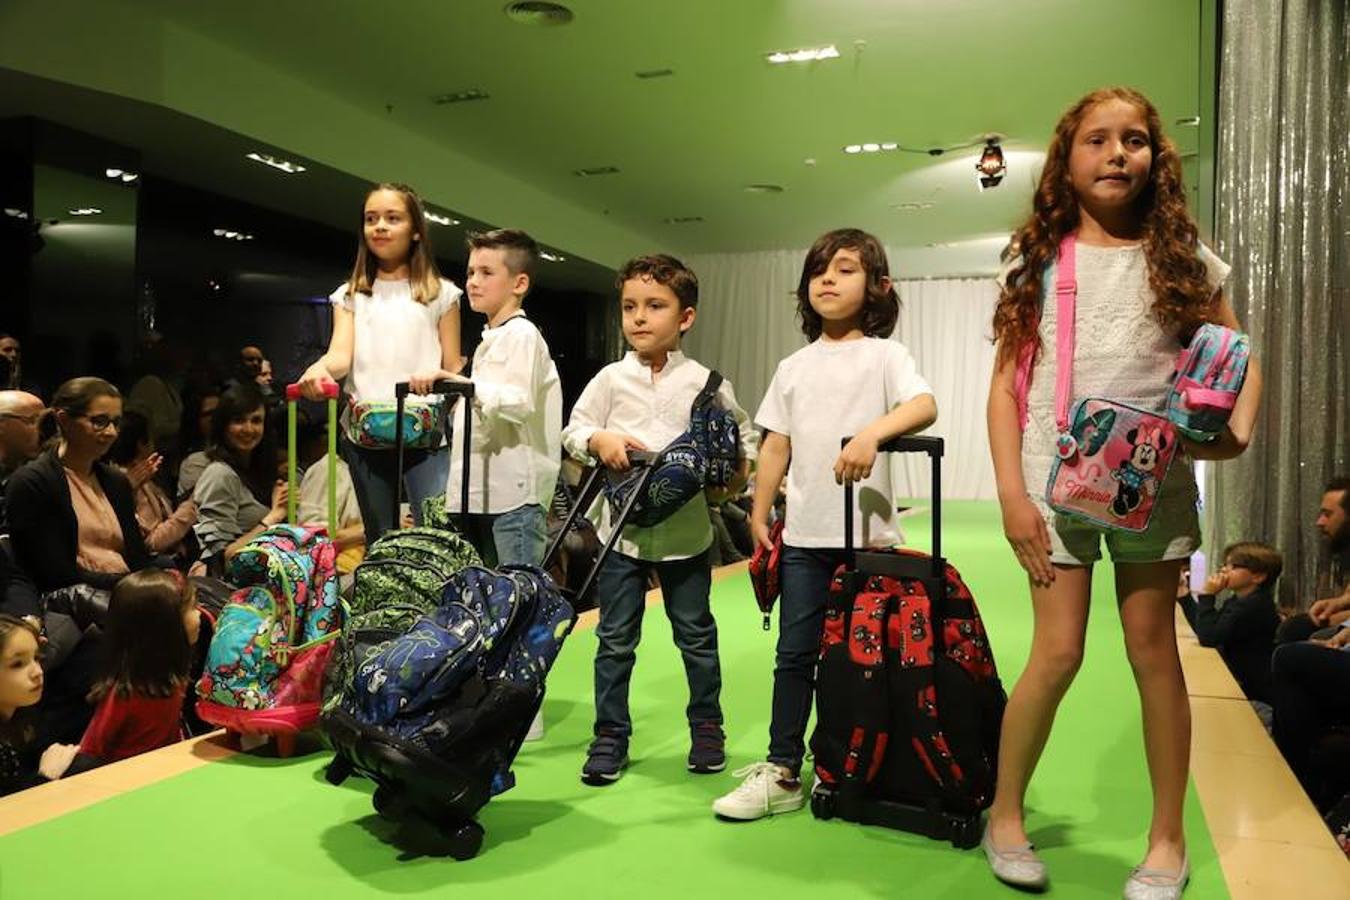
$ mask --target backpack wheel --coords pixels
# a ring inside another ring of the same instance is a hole
[[[834,818],[836,813],[834,795],[832,791],[817,788],[811,792],[810,806],[813,816],[819,820],[828,820]]]
[[[407,805],[403,797],[395,790],[386,786],[377,786],[372,796],[372,804],[376,812],[383,818],[391,820],[398,820],[406,817]]]
[[[459,824],[446,826],[443,830],[444,835],[448,839],[450,855],[457,860],[464,861],[475,857],[481,848],[484,836],[484,830],[476,821],[470,820]]]
[[[981,821],[979,815],[953,819],[950,842],[956,849],[969,849],[979,845],[981,838]]]
[[[273,735],[274,745],[277,756],[284,759],[290,757],[294,754],[296,745],[296,733],[292,732],[279,732]]]
[[[351,764],[344,756],[337,755],[325,769],[325,779],[334,786],[341,785],[353,772]]]

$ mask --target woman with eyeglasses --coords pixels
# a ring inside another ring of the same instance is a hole
[[[152,563],[137,522],[134,494],[126,476],[102,459],[116,438],[122,417],[122,398],[116,387],[99,377],[79,377],[66,382],[54,394],[49,415],[55,420],[56,434],[42,454],[13,475],[6,490],[13,549],[17,561],[43,593],[78,584],[110,590],[122,576]]]
[[[268,527],[285,521],[287,512],[287,485],[278,480],[278,462],[274,442],[268,428],[264,397],[255,383],[239,383],[223,392],[213,416],[210,432],[209,462],[197,482],[192,496],[199,510],[194,531],[202,548],[201,559],[210,571],[216,572],[250,540]]]

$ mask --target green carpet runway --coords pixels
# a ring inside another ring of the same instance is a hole
[[[544,742],[527,745],[516,762],[518,787],[491,802],[479,817],[488,834],[481,854],[470,862],[420,855],[391,842],[396,829],[372,813],[368,783],[354,778],[338,789],[322,780],[323,753],[282,760],[240,754],[0,839],[0,899],[313,897],[331,900],[379,896],[659,898],[720,897],[1019,897],[993,881],[979,850],[962,851],[919,837],[837,821],[815,822],[808,810],[751,823],[717,822],[708,808],[713,798],[735,785],[729,771],[762,758],[766,748],[774,637],[762,629],[747,579],[737,574],[714,585],[714,609],[719,621],[730,765],[720,776],[688,775],[683,670],[664,615],[650,608],[631,693],[635,725],[631,768],[616,785],[597,789],[580,784],[578,774],[590,732],[593,631],[574,634],[550,677]],[[1129,868],[1142,856],[1150,802],[1135,689],[1124,655],[1108,566],[1099,566],[1087,657],[1060,715],[1029,796],[1029,830],[1051,869],[1053,897],[1117,898]],[[1010,688],[1028,653],[1032,621],[1025,582],[1002,538],[995,503],[953,502],[947,506],[946,549],[981,604],[1005,685]],[[1193,874],[1188,900],[1228,896],[1194,790],[1187,801],[1187,827]],[[904,521],[914,546],[927,547],[928,517],[923,512]]]

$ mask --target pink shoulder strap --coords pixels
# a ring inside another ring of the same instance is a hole
[[[1056,292],[1057,297],[1056,344],[1056,383],[1055,387],[1056,421],[1060,433],[1067,433],[1075,340],[1076,287],[1076,236],[1071,232],[1062,239],[1058,250]]]
[[[1056,418],[1061,432],[1067,430],[1068,400],[1071,385],[1072,361],[1075,337],[1076,265],[1076,236],[1072,233],[1062,239],[1058,250],[1056,292],[1057,297]],[[1020,427],[1025,430],[1028,418],[1028,399],[1032,376],[1035,349],[1033,343],[1027,343],[1019,355],[1014,384]]]

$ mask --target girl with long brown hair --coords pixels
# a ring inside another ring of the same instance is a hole
[[[1230,268],[1199,242],[1196,226],[1188,213],[1180,160],[1151,101],[1131,88],[1106,88],[1087,95],[1067,110],[1055,129],[1029,217],[1010,242],[994,319],[997,354],[988,403],[989,435],[1006,537],[1029,577],[1035,623],[1030,658],[1010,698],[1002,727],[997,789],[982,846],[997,878],[1021,887],[1039,889],[1048,883],[1045,865],[1027,839],[1023,804],[1028,782],[1049,736],[1054,715],[1082,660],[1094,561],[1099,560],[1103,532],[1114,563],[1116,594],[1129,658],[1141,699],[1145,745],[1153,792],[1153,815],[1143,862],[1128,875],[1124,897],[1157,900],[1179,896],[1189,878],[1182,817],[1190,743],[1189,707],[1174,634],[1175,593],[1180,569],[1200,544],[1196,485],[1190,461],[1177,456],[1158,492],[1151,523],[1144,532],[1107,531],[1051,511],[1042,496],[1057,446],[1055,408],[1057,304],[1044,299],[1054,282],[1060,240],[1075,234],[1077,294],[1071,380],[1075,397],[1102,396],[1161,414],[1177,354],[1199,325],[1211,321],[1236,329],[1240,326],[1221,289]],[[1261,380],[1253,362],[1227,431],[1211,443],[1182,442],[1190,458],[1224,459],[1239,455],[1251,438]]]

